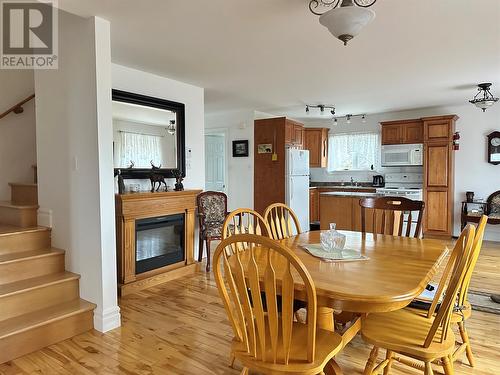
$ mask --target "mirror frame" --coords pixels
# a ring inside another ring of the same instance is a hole
[[[145,106],[172,111],[176,112],[176,118],[177,168],[162,168],[157,172],[167,178],[175,178],[175,174],[180,172],[183,179],[186,175],[185,144],[185,105],[181,103],[134,93],[123,91],[116,89],[112,89],[112,101],[116,101],[121,102]],[[124,179],[148,179],[151,172],[151,168],[114,168],[114,175],[116,176],[120,170]]]

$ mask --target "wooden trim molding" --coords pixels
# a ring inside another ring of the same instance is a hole
[[[183,276],[187,273],[195,271],[194,262],[195,221],[196,197],[202,190],[185,190],[187,191],[175,192],[139,193],[133,194],[119,194],[115,196],[118,280],[120,295],[124,295],[173,279],[175,275]],[[185,217],[185,254],[184,261],[151,271],[140,274],[136,274],[135,264],[136,248],[135,228],[136,220],[171,215],[184,213]],[[180,268],[187,268],[183,271],[179,271]],[[169,276],[165,274],[175,272]]]

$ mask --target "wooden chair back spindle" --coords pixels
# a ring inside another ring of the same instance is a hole
[[[371,233],[376,234],[387,234],[397,236],[413,237],[418,238],[420,235],[422,224],[424,206],[424,202],[411,200],[403,197],[382,197],[378,198],[364,198],[360,200],[361,212],[361,229],[364,234],[368,231],[367,226],[368,217],[367,213],[367,209],[372,210],[371,217],[372,224]],[[418,212],[418,218],[416,227],[414,233],[411,233],[414,212]],[[403,233],[403,228],[406,223],[406,229]],[[409,214],[405,220],[405,213]]]
[[[293,334],[293,303],[296,284],[302,285],[307,301],[307,339],[303,346],[307,353],[307,362],[313,363],[315,356],[317,301],[314,283],[309,273],[298,257],[286,247],[271,239],[253,234],[236,234],[222,241],[218,246],[214,255],[214,273],[217,286],[237,340],[241,342],[246,353],[257,360],[267,363],[288,365],[293,358],[289,357]],[[235,244],[247,243],[247,246],[236,252],[232,251]],[[281,314],[278,313],[278,298],[281,294]],[[284,270],[278,274],[277,269]]]
[[[282,203],[276,203],[267,207],[264,213],[264,218],[270,229],[270,237],[276,240],[284,239],[301,233],[302,232],[298,218],[291,208]]]

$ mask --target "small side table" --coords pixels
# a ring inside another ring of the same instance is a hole
[[[462,202],[461,217],[461,229],[463,230],[466,226],[468,222],[479,223],[481,216],[487,212],[488,203],[483,201],[473,201],[471,202],[465,201]],[[473,212],[471,207],[477,207],[478,212]]]

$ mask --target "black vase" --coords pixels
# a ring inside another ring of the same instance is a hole
[[[184,190],[184,186],[183,186],[182,182],[178,181],[180,182],[176,182],[174,190],[177,191],[182,191]]]

